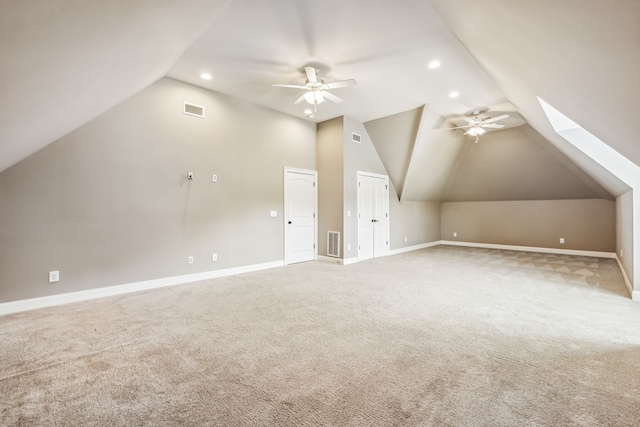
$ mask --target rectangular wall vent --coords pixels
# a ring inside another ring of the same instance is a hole
[[[183,113],[189,115],[198,117],[203,118],[205,117],[205,107],[201,106],[187,102],[185,101],[183,105]]]
[[[352,133],[352,141],[357,143],[361,143],[361,135],[360,135],[356,133]]]
[[[327,248],[327,255],[334,257],[340,257],[340,232],[336,231],[328,231]]]

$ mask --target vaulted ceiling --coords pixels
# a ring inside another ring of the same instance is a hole
[[[632,0],[603,1],[599,0],[405,0],[398,2],[362,0],[343,1],[277,0],[185,0],[180,2],[71,0],[0,2],[0,50],[5,60],[0,72],[0,172],[161,78],[168,76],[318,123],[344,114],[365,124],[402,198],[413,200],[501,199],[507,197],[612,197],[629,190],[619,179],[554,133],[537,100],[539,96],[636,164],[640,165],[639,122],[640,28],[640,2]],[[491,188],[465,195],[486,165],[476,163],[484,156],[495,165],[499,160],[513,182],[534,180],[518,164],[544,162],[548,175],[564,183],[542,195],[539,188],[520,186],[519,196],[510,196],[512,189],[491,184],[496,175],[484,174]],[[358,85],[334,90],[344,103],[322,102],[312,118],[304,111],[309,105],[292,103],[300,94],[297,89],[273,88],[270,83],[304,84],[303,66],[314,65],[326,81],[356,78]],[[527,122],[521,126],[485,134],[477,146],[460,132],[441,130],[448,122],[475,109],[508,113]],[[427,64],[437,59],[442,66],[431,70]],[[214,77],[206,82],[199,77],[205,71]]]

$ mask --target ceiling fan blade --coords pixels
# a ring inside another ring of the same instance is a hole
[[[464,117],[462,118],[470,124],[470,125],[474,125],[476,122],[476,120],[470,118]]]
[[[508,118],[510,116],[507,114],[503,114],[503,115],[496,117],[490,118],[486,120],[482,121],[482,124],[486,124],[491,123],[504,119]]]
[[[445,131],[461,129],[469,129],[470,126],[466,125],[462,126],[460,126],[445,128],[438,128],[432,130],[439,131]]]
[[[463,135],[465,135],[469,134],[469,133],[471,130],[472,129],[468,129]]]
[[[341,103],[343,100],[340,98],[326,91],[321,91],[323,92],[320,92],[324,97],[325,98],[335,103]]]
[[[305,95],[300,96],[297,100],[296,98],[296,101],[294,101],[294,104],[298,104],[302,103],[305,99]]]
[[[283,84],[275,84],[275,83],[270,86],[275,87],[292,88],[297,89],[307,89],[306,86],[295,85]]]
[[[305,67],[305,71],[307,75],[309,82],[318,82],[317,78],[316,69],[313,67]]]
[[[355,86],[357,83],[355,79],[348,79],[350,80],[345,80],[328,83],[323,86],[327,89],[333,89],[351,86]]]
[[[504,127],[506,125],[501,124],[489,123],[490,124],[483,123],[485,124],[480,124],[480,127],[487,128],[500,129]]]

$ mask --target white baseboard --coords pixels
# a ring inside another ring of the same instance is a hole
[[[416,245],[400,248],[392,250],[389,251],[389,255],[395,255],[407,252],[413,251],[430,247],[436,246],[441,244],[441,241],[436,241],[432,242]]]
[[[630,297],[634,300],[640,300],[640,293],[639,291],[635,291],[634,292],[633,287],[619,257],[618,258],[617,253],[615,258],[622,275],[624,283],[628,291]]]
[[[284,266],[284,261],[271,262],[239,267],[171,277],[131,283],[61,294],[4,303],[0,303],[0,315],[13,313],[83,301],[99,298],[124,294],[182,284],[216,278],[263,270]]]
[[[518,246],[494,244],[490,244],[470,242],[448,241],[443,240],[439,244],[448,245],[483,248],[508,250],[532,252],[568,255],[584,256],[604,258],[616,258],[616,254],[613,252],[604,252],[592,251],[576,250],[553,248]]]
[[[347,265],[355,263],[359,262],[358,261],[357,257],[343,259],[334,257],[324,256],[319,255],[318,257],[318,261],[325,262],[334,263],[338,263],[343,265]]]
[[[342,264],[343,262],[344,261],[340,258],[328,256],[320,255],[317,256],[317,261],[331,263],[338,263]]]

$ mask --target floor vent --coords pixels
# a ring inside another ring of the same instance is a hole
[[[183,113],[189,115],[198,117],[203,118],[205,117],[205,110],[203,106],[201,106],[194,104],[186,102],[184,102],[183,107]]]
[[[356,133],[352,133],[352,141],[357,143],[361,143],[361,135],[360,135]]]
[[[336,231],[328,231],[327,248],[327,255],[334,257],[340,257],[340,232]]]

